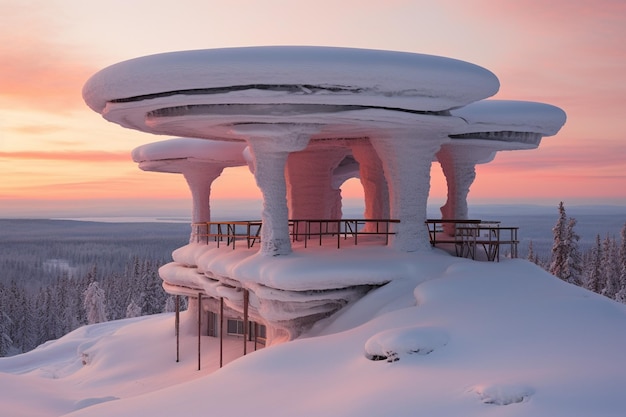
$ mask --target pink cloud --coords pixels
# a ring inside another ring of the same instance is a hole
[[[125,151],[121,152],[95,151],[24,151],[4,152],[0,151],[0,158],[8,159],[27,160],[39,160],[62,161],[87,162],[130,162],[131,158],[129,152]]]

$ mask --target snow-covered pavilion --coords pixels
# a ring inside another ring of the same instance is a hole
[[[210,222],[210,185],[225,167],[248,164],[263,195],[260,236],[236,250],[225,251],[206,241],[203,245],[193,242],[173,253],[174,261],[160,270],[166,292],[208,298],[203,307],[215,314],[218,300],[225,303],[231,317],[244,316],[268,327],[269,341],[296,337],[301,331],[369,290],[392,280],[378,264],[371,245],[360,245],[345,250],[345,256],[362,256],[362,270],[328,277],[312,276],[307,266],[316,263],[316,250],[301,251],[303,243],[293,234],[294,219],[320,221],[317,231],[321,235],[321,221],[341,219],[340,184],[347,178],[358,176],[364,188],[364,220],[388,220],[383,229],[385,246],[376,250],[393,251],[399,257],[408,257],[415,251],[433,250],[425,222],[432,161],[440,162],[448,184],[448,200],[442,209],[443,218],[468,219],[467,195],[475,176],[475,164],[490,162],[498,151],[536,148],[543,137],[556,134],[566,120],[563,110],[544,103],[484,100],[498,92],[500,82],[492,72],[473,64],[448,58],[410,53],[342,48],[276,46],[187,51],[148,56],[119,63],[96,73],[86,84],[82,93],[87,104],[109,121],[144,132],[188,138],[153,143],[137,148],[132,156],[142,169],[183,173],[194,196],[193,224]],[[274,268],[256,268],[255,258],[275,255]],[[378,223],[366,223],[365,229],[379,227]]]

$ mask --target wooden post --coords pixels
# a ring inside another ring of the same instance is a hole
[[[175,324],[176,346],[176,362],[178,363],[179,362],[180,354],[180,348],[179,350],[180,342],[180,295],[176,295],[175,298]]]
[[[223,365],[223,339],[224,319],[224,301],[223,297],[220,297],[220,369]]]
[[[257,348],[258,332],[259,327],[257,322],[254,322],[254,349],[256,352]]]
[[[198,363],[198,372],[201,368],[201,328],[202,306],[202,294],[198,292],[198,353],[197,361]]]
[[[243,289],[243,303],[244,301],[243,310],[244,319],[243,328],[243,341],[244,339],[243,355],[245,356],[247,352],[247,337],[249,329],[248,328],[248,309],[249,297],[249,293],[247,289]]]

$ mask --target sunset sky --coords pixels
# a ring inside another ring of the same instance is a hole
[[[622,0],[385,0],[328,0],[306,1],[280,0],[149,0],[113,0],[103,1],[67,0],[0,0],[0,217],[58,216],[89,212],[127,215],[148,206],[150,213],[184,213],[189,204],[189,192],[182,176],[142,172],[130,158],[130,150],[142,144],[168,138],[128,130],[105,121],[85,105],[80,94],[85,81],[97,71],[117,62],[149,54],[180,50],[261,45],[322,45],[405,51],[447,56],[478,64],[494,72],[501,81],[501,90],[494,98],[539,101],[562,107],[569,117],[559,135],[544,139],[538,150],[500,153],[492,163],[478,167],[478,175],[470,193],[470,204],[495,202],[557,205],[561,200],[569,204],[626,204],[626,3]],[[242,168],[229,171],[214,184],[213,198],[259,198],[252,176]],[[446,191],[438,163],[433,165],[432,201],[443,202]],[[354,196],[358,187],[346,187],[344,197]]]

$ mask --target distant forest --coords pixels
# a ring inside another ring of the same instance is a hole
[[[56,339],[77,328],[94,321],[112,320],[162,312],[171,309],[171,300],[161,287],[162,281],[158,275],[158,267],[171,261],[171,251],[189,242],[189,223],[105,223],[63,220],[12,220],[0,219],[0,357],[28,351],[49,340]],[[100,303],[105,307],[98,318],[90,308],[100,307],[86,305],[86,296],[91,303]]]
[[[188,242],[190,229],[188,223],[109,223],[61,220],[14,220],[0,219],[0,356],[13,355],[28,351],[49,340],[56,339],[83,325],[104,321],[172,311],[173,299],[164,292],[158,270],[160,266],[171,261],[171,252]],[[535,249],[531,239],[527,248],[520,248],[527,258],[563,280],[586,288],[621,302],[626,302],[626,226],[611,233],[595,235],[595,244],[580,246],[581,239],[576,230],[577,220],[565,214],[565,207],[561,204],[554,218],[552,231],[547,225]],[[594,237],[585,235],[587,243]]]

